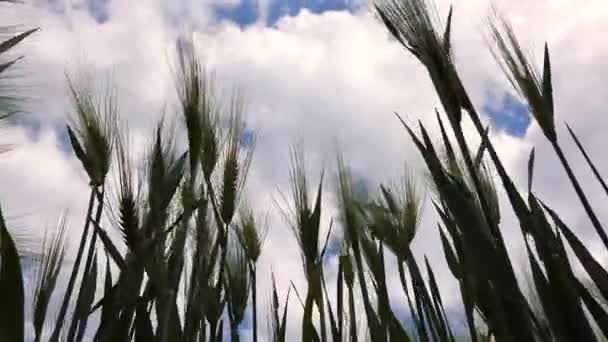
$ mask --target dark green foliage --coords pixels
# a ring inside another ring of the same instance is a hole
[[[432,176],[438,199],[436,206],[444,225],[452,239],[454,248],[440,227],[440,235],[449,268],[461,285],[461,292],[472,340],[478,339],[471,314],[474,307],[480,310],[491,334],[501,341],[531,340],[547,336],[538,324],[539,320],[531,311],[526,298],[521,294],[498,227],[500,220],[496,191],[488,182],[491,178],[478,172],[483,150],[488,151],[519,221],[524,235],[535,285],[551,327],[552,336],[557,340],[595,340],[587,318],[582,312],[581,300],[585,293],[577,290],[575,278],[561,241],[560,235],[555,233],[546,218],[537,199],[531,194],[534,154],[531,154],[528,171],[528,189],[530,200],[527,206],[505,170],[480,122],[478,115],[458,82],[450,87],[450,75],[453,81],[459,79],[449,58],[420,58],[427,56],[449,55],[448,48],[438,46],[433,23],[427,22],[428,14],[415,18],[413,14],[422,11],[428,13],[426,2],[421,0],[403,0],[384,3],[376,7],[387,27],[426,67],[441,100],[456,138],[466,170],[459,170],[456,154],[449,141],[443,123],[439,121],[448,163],[441,163],[425,129],[421,126],[422,138],[417,137],[411,128],[402,121],[421,153]],[[512,29],[505,20],[499,18],[500,26],[492,22],[491,31],[497,46],[497,56],[514,87],[528,102],[531,111],[556,151],[587,213],[603,240],[605,235],[566,161],[557,142],[554,124],[553,92],[548,48],[545,45],[545,58],[542,78],[523,53]],[[453,114],[461,109],[466,111],[472,119],[481,138],[483,146],[473,160],[461,132],[458,116]],[[580,260],[593,270],[592,280],[599,286],[601,277],[605,272],[593,259],[588,251],[569,229],[564,231]],[[534,250],[528,243],[528,239],[535,241]],[[437,69],[446,68],[438,77]],[[450,12],[446,32],[450,30]],[[544,271],[538,262],[535,253],[540,258]],[[592,301],[588,306],[598,309]],[[419,313],[418,325],[423,323]],[[602,317],[596,310],[594,317]]]
[[[289,288],[286,297],[282,314],[280,314],[279,305],[280,307],[279,300],[275,280],[273,275],[272,282],[271,311],[271,314],[269,320],[269,325],[270,335],[273,342],[286,342],[286,332],[287,314],[289,301],[289,297],[291,292],[291,288]]]
[[[118,131],[116,102],[110,92],[99,98],[84,84],[68,82],[76,116],[66,130],[74,153],[90,180],[91,192],[81,239],[49,340],[81,341],[92,334],[96,341],[224,341],[224,326],[229,324],[231,341],[240,341],[239,327],[250,307],[253,318],[253,340],[257,342],[257,263],[263,251],[265,227],[257,220],[254,209],[241,199],[254,147],[240,143],[244,128],[241,96],[233,95],[228,106],[221,106],[213,80],[191,50],[178,50],[177,87],[186,148],[179,151],[178,134],[161,121],[154,130],[145,161],[145,172],[137,177],[129,152],[128,139]],[[373,6],[389,33],[426,68],[441,102],[445,116],[436,110],[440,139],[436,144],[424,124],[416,129],[397,116],[422,157],[431,182],[432,208],[438,215],[438,233],[448,268],[458,285],[471,341],[593,341],[608,337],[608,272],[576,233],[533,193],[535,151],[530,152],[526,199],[512,181],[491,141],[489,126],[484,126],[462,83],[453,60],[451,39],[453,12],[451,6],[444,25],[437,24],[434,6],[425,0],[377,0]],[[421,215],[423,195],[409,174],[397,186],[383,185],[365,197],[353,190],[352,177],[342,156],[338,154],[335,193],[338,210],[335,218],[342,234],[336,235],[332,217],[326,233],[321,229],[326,211],[323,172],[316,187],[309,187],[303,150],[292,148],[290,174],[292,197],[283,213],[300,249],[306,291],[303,299],[292,285],[302,305],[301,335],[302,341],[357,341],[362,338],[377,341],[457,341],[452,322],[446,311],[436,270],[425,256],[423,266],[412,250]],[[494,52],[511,83],[527,103],[562,164],[589,219],[608,247],[608,239],[559,145],[554,123],[554,98],[549,48],[545,45],[542,75],[528,59],[506,19],[491,20],[490,30],[497,47]],[[25,328],[23,284],[19,255],[0,212],[0,340],[23,341]],[[51,244],[45,245],[34,297],[33,324],[36,342],[41,339],[62,262],[64,231],[62,227]],[[503,237],[499,193],[504,190],[524,237],[526,261],[536,302],[523,294]],[[286,342],[290,287],[282,307],[273,275],[268,324],[270,341]],[[389,262],[394,259],[413,325],[411,330],[397,314],[389,294]],[[335,283],[327,280],[325,259],[331,239],[341,239]],[[472,151],[461,126],[464,114],[472,121],[482,143]],[[568,126],[572,138],[602,186],[607,187],[577,137]],[[0,44],[1,54],[36,30],[31,30]],[[592,282],[581,279],[571,266],[577,259]],[[118,176],[114,189],[107,176],[114,170]],[[0,64],[0,73],[11,66],[15,60]],[[114,199],[107,196],[106,189],[116,190]],[[116,240],[109,227],[115,228],[121,237]],[[90,320],[98,312],[100,321]],[[567,254],[566,242],[573,253]]]
[[[229,244],[230,248],[226,261],[226,268],[225,287],[227,300],[228,314],[230,322],[232,341],[239,341],[239,336],[238,327],[243,320],[248,303],[251,279],[250,277],[248,260],[241,246],[235,238]]]
[[[0,210],[0,301],[2,304],[2,310],[0,310],[0,336],[2,340],[11,341],[23,341],[24,337],[24,297],[23,282],[20,261],[14,241],[6,227],[2,211]]]
[[[285,217],[294,234],[300,248],[304,274],[308,283],[306,298],[304,304],[304,316],[302,322],[302,340],[309,341],[326,341],[326,332],[325,302],[323,298],[322,284],[323,276],[323,251],[319,249],[321,209],[322,205],[322,195],[323,173],[321,175],[314,204],[310,206],[308,183],[305,171],[305,163],[303,153],[300,149],[292,148],[291,155],[291,170],[290,177],[292,188],[294,205],[290,213],[284,212]],[[315,328],[312,317],[315,306],[320,314],[320,334]]]
[[[20,87],[16,86],[14,76],[11,72],[23,57],[11,55],[15,48],[28,37],[39,30],[37,27],[15,35],[1,42],[0,43],[0,120],[14,115],[22,111],[20,106],[27,97],[21,91]],[[15,29],[12,27],[0,26],[1,29],[11,32]],[[5,149],[5,146],[0,145],[0,150]]]
[[[66,222],[63,218],[57,233],[49,245],[46,236],[44,241],[43,254],[40,260],[40,264],[37,275],[33,303],[33,322],[35,333],[35,340],[40,341],[46,318],[51,297],[56,285],[63,261],[65,249],[65,234]]]

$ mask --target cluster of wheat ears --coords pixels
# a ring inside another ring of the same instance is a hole
[[[335,284],[326,284],[324,259],[329,235],[320,237],[323,181],[309,188],[303,153],[298,147],[291,150],[291,196],[284,217],[299,245],[307,287],[296,292],[302,308],[293,308],[292,290],[280,297],[273,286],[269,313],[264,313],[264,324],[257,320],[256,264],[264,248],[265,227],[258,214],[242,197],[255,140],[242,144],[244,103],[237,94],[225,102],[217,95],[214,79],[193,51],[180,49],[177,61],[179,116],[185,127],[186,150],[180,150],[175,131],[159,122],[149,145],[142,172],[133,164],[128,136],[120,124],[116,101],[111,92],[101,94],[81,82],[68,80],[73,116],[66,128],[71,147],[90,181],[90,199],[72,268],[64,266],[66,234],[65,224],[42,246],[32,303],[25,303],[20,253],[0,212],[0,341],[23,341],[30,335],[37,341],[79,341],[93,338],[99,341],[237,341],[247,308],[252,311],[252,340],[256,341],[262,324],[272,341],[286,341],[287,310],[301,309],[301,341],[454,341],[464,338],[455,332],[446,312],[430,262],[419,263],[410,249],[420,219],[421,195],[413,179],[407,179],[398,187],[381,186],[375,194],[364,198],[356,193],[342,157],[337,157],[336,194],[339,216],[334,220],[342,233]],[[436,115],[441,136],[431,138],[423,125],[413,128],[396,115],[424,160],[432,185],[432,207],[440,218],[437,226],[447,264],[458,283],[470,341],[594,341],[608,338],[608,273],[565,222],[532,191],[534,152],[529,156],[527,189],[520,191],[509,176],[455,67],[450,39],[452,10],[444,24],[437,23],[434,6],[425,0],[377,0],[372,8],[393,37],[426,68],[444,110]],[[554,108],[549,51],[545,45],[542,70],[529,61],[508,22],[497,15],[490,25],[494,56],[555,151],[576,194],[576,198],[606,249],[608,238],[561,149],[554,122]],[[502,235],[498,190],[504,191],[523,234],[535,300],[520,288]],[[409,307],[411,325],[392,310],[385,268],[385,254],[396,257],[401,284]],[[2,78],[1,117],[13,115],[19,95],[11,93],[10,78]],[[469,146],[462,129],[463,116],[470,118],[482,142],[476,149]],[[31,34],[35,29],[17,35],[0,43],[0,58]],[[574,132],[569,133],[608,196],[608,189]],[[592,282],[585,281],[570,267],[572,258],[577,259]],[[18,59],[5,58],[0,64],[1,77]],[[61,273],[68,281],[58,298],[56,284]],[[32,305],[32,319],[26,318],[24,305]],[[48,310],[54,294],[58,309]],[[328,286],[335,286],[335,298],[329,295]]]

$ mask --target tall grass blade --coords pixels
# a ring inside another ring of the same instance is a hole
[[[549,51],[547,43],[545,43],[544,50],[544,63],[543,68],[542,89],[542,93],[543,97],[547,103],[548,109],[550,113],[554,113],[553,90],[552,84],[551,67],[550,60]]]
[[[593,256],[590,251],[586,248],[582,242],[569,228],[553,210],[546,206],[544,206],[545,210],[549,213],[556,225],[560,230],[584,268],[598,288],[603,297],[608,301],[608,273],[598,261]]]
[[[581,282],[577,279],[575,280],[578,292],[583,302],[600,328],[602,333],[604,337],[608,336],[608,314],[606,311],[589,292]]]
[[[2,63],[0,65],[0,75],[10,67],[12,66],[17,62],[22,59],[22,57],[18,57],[8,62]],[[4,118],[7,117],[7,114],[2,115],[4,116],[0,116],[0,118]]]
[[[90,197],[82,235],[76,256],[64,295],[57,317],[53,332],[49,341],[53,342],[57,342],[59,339],[61,331],[68,308],[75,283],[78,273],[82,257],[84,253],[85,245],[87,240],[89,227],[91,220],[89,219],[92,214],[96,193],[95,189],[91,189]]]
[[[449,323],[443,304],[437,283],[435,277],[434,273],[431,266],[426,257],[425,258],[425,264],[427,269],[427,273],[429,278],[429,285],[433,301],[434,309],[440,328],[440,335],[442,340],[447,341],[454,341],[454,337],[450,327]]]
[[[566,124],[567,130],[568,128],[569,133],[590,167],[596,178],[600,183],[602,187],[608,196],[608,186],[592,161],[576,135],[568,124]]]
[[[8,51],[24,40],[26,38],[40,29],[38,28],[34,28],[17,35],[6,40],[0,43],[0,54],[2,54]]]
[[[330,329],[332,336],[332,340],[337,341],[341,341],[340,332],[338,326],[329,297],[325,280],[325,277],[322,278],[323,291],[325,298],[325,304],[328,310],[328,315],[330,322]]]
[[[120,253],[118,249],[112,241],[105,230],[100,227],[94,222],[95,230],[99,237],[105,249],[114,262],[120,270],[126,270],[127,266],[126,262]]]
[[[149,313],[146,309],[145,303],[141,302],[137,304],[137,312],[135,322],[135,342],[139,342],[154,341],[155,337],[152,323],[150,317]]]
[[[101,305],[100,324],[97,330],[96,335],[96,339],[104,340],[100,337],[105,335],[104,327],[106,326],[105,322],[108,322],[116,318],[113,315],[115,311],[113,307],[115,306],[113,299],[114,289],[113,289],[111,268],[110,267],[110,257],[106,254],[105,270],[104,281],[104,296],[100,303],[105,300],[105,304]],[[95,305],[92,310],[95,310]]]
[[[96,254],[94,254],[93,259],[93,263],[91,267],[89,275],[87,277],[87,282],[83,290],[82,296],[83,300],[81,301],[80,306],[75,309],[78,311],[78,328],[76,337],[75,341],[82,341],[85,332],[89,317],[89,313],[93,303],[95,297],[97,286],[98,277],[97,276],[97,261]]]
[[[443,42],[444,44],[443,49],[446,54],[450,54],[451,50],[451,27],[453,10],[453,6],[451,4],[450,7],[449,12],[447,17],[445,30],[443,36]]]
[[[535,290],[537,291],[543,310],[549,324],[552,328],[549,330],[556,331],[553,327],[559,324],[555,313],[556,309],[551,299],[551,290],[548,281],[530,247],[527,241],[526,242],[527,253],[535,286]]]
[[[533,148],[530,153],[529,159],[528,162],[528,193],[531,193],[532,189],[533,176],[534,166],[535,155],[534,148]]]
[[[13,239],[7,229],[1,209],[0,210],[0,303],[2,303],[2,308],[0,311],[0,340],[20,342],[18,341],[24,341],[24,294],[22,272],[19,256]]]
[[[529,202],[535,225],[535,242],[539,257],[545,267],[548,283],[547,289],[550,297],[555,306],[553,314],[555,318],[554,328],[558,339],[562,338],[566,340],[579,339],[591,341],[596,340],[581,305],[580,299],[573,281],[574,277],[569,263],[558,236],[553,232],[549,223],[546,218],[538,201],[531,193]]]
[[[36,282],[33,299],[33,312],[34,340],[37,342],[41,340],[47,314],[52,295],[55,289],[65,253],[65,231],[67,227],[65,217],[63,217],[57,232],[52,241],[48,241],[46,236],[43,245],[43,251],[36,277]]]
[[[286,338],[287,316],[289,300],[291,291],[291,286],[288,290],[285,301],[282,314],[280,314],[279,309],[279,302],[275,279],[273,274],[272,279],[272,287],[271,310],[271,317],[270,322],[271,328],[272,342],[285,342]]]
[[[457,259],[456,255],[442,229],[439,227],[438,229],[439,231],[444,253],[445,258],[449,268],[451,272],[455,278],[460,280],[462,277],[462,273],[461,268]]]
[[[594,211],[571,168],[560,146],[554,142],[553,147],[565,170],[586,213],[603,243],[608,250],[608,236]]]
[[[105,195],[105,187],[101,185],[101,192],[96,188],[97,204],[97,210],[94,218],[90,218],[93,226],[93,230],[91,238],[89,242],[89,248],[86,261],[85,262],[84,271],[78,295],[76,298],[76,306],[72,315],[72,321],[68,333],[68,341],[72,342],[78,325],[81,321],[85,323],[89,316],[83,317],[80,311],[86,310],[87,314],[89,310],[84,308],[89,298],[88,297],[87,287],[90,286],[88,277],[95,275],[96,278],[97,274],[92,272],[92,267],[95,266],[95,272],[96,270],[96,265],[94,265],[96,253],[97,231],[103,212]]]
[[[238,342],[240,337],[238,328],[244,318],[245,312],[249,298],[249,293],[251,280],[249,277],[249,263],[244,251],[235,238],[230,245],[231,249],[226,260],[226,268],[225,287],[230,324],[231,334],[231,341]]]
[[[558,142],[554,121],[553,94],[551,82],[551,74],[549,56],[547,45],[545,45],[545,56],[544,71],[542,81],[537,69],[529,60],[525,54],[510,24],[503,17],[498,23],[492,22],[490,28],[498,51],[494,53],[505,73],[517,91],[526,99],[531,112],[551,144],[561,163],[584,209],[606,248],[608,248],[608,236],[588,200],[569,164]]]

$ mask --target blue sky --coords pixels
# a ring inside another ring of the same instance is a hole
[[[271,26],[275,24],[282,16],[294,16],[304,9],[317,14],[327,11],[353,11],[357,6],[357,0],[270,0],[269,8],[263,9],[260,0],[241,0],[240,4],[232,8],[225,6],[215,6],[215,12],[219,19],[224,19],[232,21],[243,27],[255,23],[261,19],[262,11],[268,11],[265,24]]]
[[[527,106],[512,95],[504,92],[497,104],[491,104],[487,102],[483,105],[483,110],[489,117],[493,128],[503,131],[508,134],[520,138],[524,136],[531,122],[531,120]]]
[[[305,9],[312,13],[318,14],[328,11],[352,11],[360,6],[360,0],[252,0],[242,0],[235,6],[227,5],[220,2],[212,5],[215,14],[218,19],[231,21],[242,27],[248,26],[261,20],[262,13],[267,12],[265,20],[266,25],[273,26],[282,16],[296,16],[301,10]],[[85,8],[89,13],[98,23],[103,24],[109,20],[109,5],[112,0],[84,0],[84,3],[78,3],[72,6],[75,9]],[[65,10],[65,2],[58,0],[47,0],[52,10],[62,14]]]

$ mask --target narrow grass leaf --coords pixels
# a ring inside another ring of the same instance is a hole
[[[552,115],[554,111],[553,92],[552,84],[551,67],[549,52],[547,43],[545,43],[544,50],[543,80],[542,81],[542,92],[548,107],[548,109]]]
[[[94,254],[93,258],[93,262],[91,268],[90,273],[87,277],[87,282],[83,290],[81,306],[77,310],[79,311],[78,318],[79,322],[78,327],[78,331],[76,337],[76,341],[82,341],[86,328],[89,317],[89,313],[93,303],[95,296],[97,287],[97,283],[98,279],[97,274],[98,265],[97,260],[97,254]]]
[[[577,279],[575,280],[578,292],[583,302],[589,311],[591,315],[596,322],[600,328],[605,338],[608,336],[608,314],[603,306],[598,303],[596,299],[592,296],[585,286]]]
[[[608,186],[592,161],[584,148],[582,144],[571,128],[567,123],[566,126],[572,138],[577,146],[579,150],[582,154],[590,167],[596,178],[600,183],[602,187],[608,196]]]
[[[533,174],[534,168],[535,152],[534,148],[533,148],[530,153],[529,159],[528,162],[528,192],[529,194],[532,190]]]
[[[546,206],[545,208],[554,221],[557,226],[563,234],[577,257],[589,275],[600,291],[603,297],[608,301],[608,273],[599,262],[595,259],[591,253],[582,242],[568,227],[554,211]]]
[[[0,303],[2,303],[2,308],[0,311],[0,340],[17,342],[24,341],[24,294],[22,272],[19,256],[13,239],[7,229],[1,209],[0,210]]]
[[[39,28],[34,28],[17,35],[6,40],[1,43],[0,44],[0,54],[2,54],[14,47],[30,35],[39,30]]]
[[[141,300],[137,305],[136,313],[135,326],[135,342],[140,342],[155,341],[155,337],[152,323],[150,317],[150,313],[146,309],[146,305]]]
[[[62,264],[65,252],[65,234],[66,222],[64,217],[61,222],[58,231],[48,245],[47,237],[45,237],[43,245],[43,250],[37,274],[33,303],[33,322],[35,334],[35,341],[40,341],[51,297],[54,291]]]
[[[454,165],[457,163],[457,159],[453,148],[448,137],[443,121],[440,116],[439,112],[436,109],[436,117],[439,124],[440,129],[444,147],[447,155],[448,160],[450,165]]]
[[[484,131],[480,145],[475,155],[474,164],[474,166],[478,169],[482,164],[484,152],[486,151],[487,147],[487,139],[489,132],[489,124]]]
[[[2,73],[21,59],[22,59],[22,57],[18,57],[11,60],[11,61],[0,64],[0,74]]]
[[[444,53],[446,54],[450,54],[451,50],[451,27],[452,21],[453,7],[451,4],[446,22],[446,25],[445,30],[443,36],[443,41],[444,47],[443,45]]]
[[[126,263],[124,259],[118,250],[118,249],[109,237],[106,231],[100,227],[94,222],[95,227],[100,239],[106,250],[111,257],[114,262],[119,268],[121,270],[126,270]]]
[[[66,128],[71,145],[74,152],[76,156],[80,161],[82,163],[83,167],[88,174],[92,174],[93,170],[91,163],[74,132],[70,126],[68,125]]]
[[[453,250],[450,244],[441,227],[438,228],[439,231],[445,257],[449,268],[453,275],[457,279],[461,279],[462,276],[461,271],[461,267]]]

